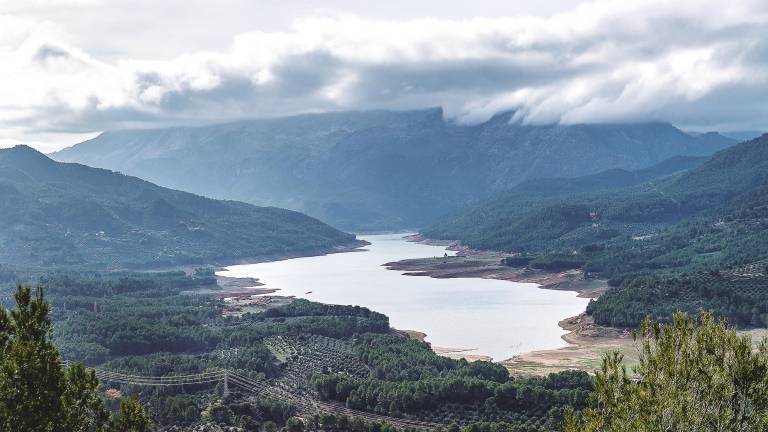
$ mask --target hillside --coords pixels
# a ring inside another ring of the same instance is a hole
[[[664,123],[593,125],[524,125],[509,123],[510,113],[500,114],[479,125],[460,125],[445,121],[441,109],[403,112],[376,111],[331,113],[246,121],[205,127],[105,132],[98,137],[52,155],[56,160],[82,163],[138,176],[161,185],[223,199],[235,199],[259,205],[271,205],[302,211],[343,229],[368,230],[419,227],[527,180],[548,177],[579,177],[610,169],[639,170],[674,156],[707,156],[736,142],[715,133],[692,136]]]
[[[711,310],[739,326],[768,326],[768,159],[768,134],[757,139],[736,145],[687,170],[656,178],[637,185],[627,185],[626,177],[610,171],[593,177],[591,183],[578,178],[564,193],[546,192],[553,188],[539,187],[542,193],[532,194],[536,187],[519,187],[484,205],[423,231],[431,237],[457,238],[469,246],[530,253],[539,265],[580,267],[588,274],[608,279],[613,288],[591,303],[588,310],[598,324],[617,326],[636,326],[645,316],[667,321],[676,309],[694,313],[702,309]],[[606,188],[608,178],[620,187]],[[541,184],[557,184],[559,179]]]
[[[220,201],[160,187],[134,177],[81,165],[56,162],[26,146],[0,150],[0,250],[0,263],[27,266],[77,266],[102,268],[156,266],[209,262],[314,252],[356,242],[354,236],[339,231],[303,214],[276,208],[265,208],[232,201]]]
[[[708,159],[699,157],[674,157],[646,169],[635,171],[615,169],[592,175],[570,179],[560,178],[531,180],[523,183],[480,204],[455,213],[423,229],[422,234],[435,239],[457,239],[474,248],[524,252],[544,252],[577,247],[596,241],[602,241],[624,234],[639,236],[646,235],[705,208],[704,203],[692,203],[684,207],[679,199],[670,197],[664,189],[673,185],[684,172],[695,169]]]

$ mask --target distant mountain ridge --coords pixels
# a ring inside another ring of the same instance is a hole
[[[651,168],[633,173],[611,170],[596,175],[572,179],[547,179],[524,183],[477,206],[471,207],[445,218],[422,230],[423,234],[430,238],[459,240],[474,248],[537,253],[572,251],[584,246],[630,236],[655,238],[665,228],[698,217],[710,224],[737,218],[736,214],[749,214],[753,221],[742,224],[729,235],[734,243],[740,235],[753,237],[753,230],[765,223],[764,216],[755,216],[764,211],[765,193],[768,188],[768,134],[759,138],[733,146],[703,160],[674,158]],[[682,236],[674,229],[665,239],[672,238],[665,247],[683,249],[700,235],[720,238],[707,231],[693,231]],[[653,242],[645,239],[645,246]]]
[[[337,230],[303,214],[276,208],[265,208],[232,201],[219,201],[161,187],[137,178],[77,164],[57,162],[26,146],[0,150],[0,238],[0,263],[34,267],[76,266],[87,268],[123,268],[219,262],[245,258],[254,258],[317,252],[355,243],[355,237]]]
[[[397,112],[387,111],[343,112],[254,120],[200,127],[106,132],[95,138],[52,155],[56,160],[82,163],[138,176],[162,185],[213,197],[240,200],[260,205],[273,205],[302,211],[343,229],[368,230],[421,227],[437,218],[530,179],[546,177],[577,177],[615,168],[634,170],[645,168],[674,156],[707,156],[736,142],[717,134],[689,135],[668,124],[522,125],[509,122],[511,113],[502,113],[479,125],[460,125],[445,121],[441,109]]]

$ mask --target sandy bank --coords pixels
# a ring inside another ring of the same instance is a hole
[[[426,276],[436,278],[485,278],[537,284],[543,289],[576,291],[581,298],[598,298],[608,287],[603,280],[585,278],[583,272],[579,270],[552,272],[534,269],[509,267],[501,264],[501,258],[507,255],[498,252],[478,251],[463,247],[455,242],[435,241],[412,235],[408,240],[430,244],[445,246],[458,252],[458,256],[411,259],[383,264],[389,269],[400,271],[409,276]],[[629,330],[598,326],[586,313],[574,317],[566,318],[559,322],[560,327],[569,332],[562,337],[569,345],[559,349],[535,351],[521,354],[500,362],[514,374],[543,374],[570,369],[577,369],[590,372],[599,367],[603,353],[614,350],[622,351],[628,364],[636,363],[637,353]],[[456,358],[477,359],[472,350],[432,347],[436,353]]]

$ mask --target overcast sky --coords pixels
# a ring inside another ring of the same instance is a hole
[[[352,109],[404,109],[443,106],[449,121],[478,122],[501,110],[515,110],[514,122],[541,123],[668,121],[690,130],[768,130],[768,0],[634,0],[585,2],[552,0],[460,0],[315,1],[299,0],[0,0],[0,147],[26,142],[46,151],[68,146],[108,129],[203,124],[245,118]]]

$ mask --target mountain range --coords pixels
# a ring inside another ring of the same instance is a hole
[[[260,205],[270,205],[301,211],[345,230],[371,231],[420,227],[530,179],[584,176],[615,168],[629,170],[644,169],[674,156],[706,156],[734,144],[735,140],[713,133],[690,135],[666,123],[567,125],[524,125],[510,121],[512,113],[502,113],[478,125],[463,125],[445,120],[441,109],[398,112],[387,111],[341,112],[255,120],[199,127],[111,131],[52,155],[55,160],[81,163],[137,176],[161,185],[222,199],[233,199]]]
[[[721,151],[709,158],[674,158],[652,168],[635,172],[614,170],[575,179],[550,179],[524,183],[479,205],[445,218],[421,231],[425,236],[440,239],[458,239],[470,247],[529,253],[569,253],[583,256],[591,270],[611,274],[641,270],[711,268],[742,264],[768,258],[768,245],[764,235],[768,218],[768,134]]]
[[[254,259],[325,251],[340,246],[357,244],[355,236],[344,233],[306,215],[283,209],[260,207],[239,202],[216,200],[161,187],[134,177],[78,164],[57,162],[25,145],[0,151],[0,262],[17,266],[40,267],[126,268],[221,262],[249,258]]]

